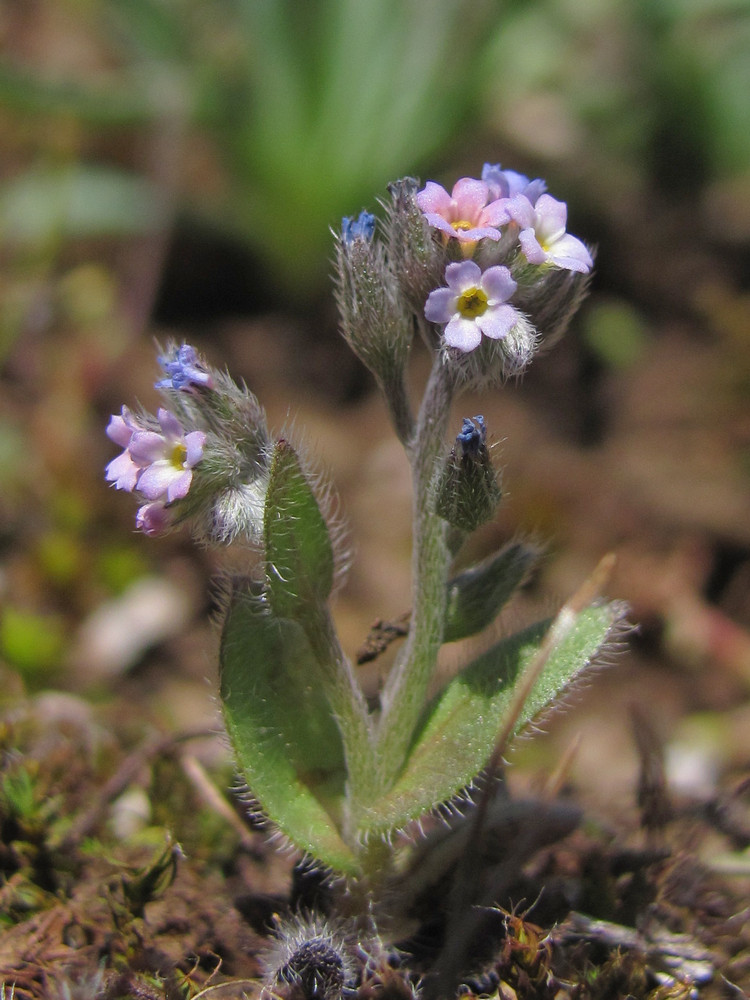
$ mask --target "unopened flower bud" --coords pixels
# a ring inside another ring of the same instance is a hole
[[[155,383],[155,388],[191,391],[202,388],[209,389],[214,388],[214,379],[207,367],[203,364],[196,351],[191,345],[184,343],[180,346],[171,345],[165,354],[159,356],[158,360],[165,373],[166,377]]]
[[[484,419],[480,414],[471,419],[464,417],[461,431],[438,479],[435,495],[435,512],[454,527],[466,532],[471,532],[494,516],[502,496],[496,472],[492,464],[486,442],[486,427]]]
[[[383,203],[386,213],[384,224],[385,239],[392,268],[400,287],[401,294],[413,312],[421,318],[424,303],[430,291],[441,284],[446,265],[450,258],[443,245],[435,236],[416,200],[419,186],[416,180],[408,177],[388,185],[391,201]]]
[[[373,373],[384,388],[402,375],[413,331],[412,320],[404,305],[396,278],[389,264],[383,245],[372,238],[375,222],[374,217],[363,211],[356,222],[346,217],[342,223],[342,233],[337,246],[335,281],[342,333],[354,352]]]
[[[341,237],[343,242],[349,244],[357,240],[363,240],[368,243],[373,239],[376,223],[376,217],[364,209],[356,220],[352,217],[342,218]]]

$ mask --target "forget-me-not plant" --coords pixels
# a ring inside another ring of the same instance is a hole
[[[494,517],[502,494],[483,416],[465,417],[458,433],[450,427],[452,403],[464,389],[499,387],[526,368],[538,350],[560,337],[585,294],[593,257],[583,242],[566,232],[567,208],[546,192],[544,182],[486,163],[480,179],[460,178],[450,192],[432,181],[422,188],[409,177],[391,185],[381,222],[368,212],[344,219],[336,238],[335,283],[343,337],[376,378],[413,472],[412,605],[402,644],[375,704],[366,699],[353,664],[339,640],[328,603],[342,567],[326,488],[290,440],[270,432],[261,406],[251,392],[205,362],[190,345],[173,346],[159,358],[165,376],[156,383],[166,402],[156,417],[124,409],[109,422],[108,435],[125,450],[107,466],[108,481],[143,498],[136,524],[150,535],[187,523],[201,541],[216,544],[249,541],[261,552],[260,565],[227,585],[220,649],[220,693],[227,729],[243,781],[266,821],[308,858],[340,877],[342,907],[375,935],[394,917],[382,906],[405,876],[396,846],[399,836],[431,813],[476,803],[488,762],[495,768],[505,742],[556,701],[596,658],[623,616],[620,606],[596,602],[593,588],[584,589],[557,616],[490,643],[436,689],[436,668],[441,647],[482,632],[526,579],[538,555],[536,546],[517,541],[458,573],[453,564],[471,532]],[[277,991],[302,961],[300,949],[328,954],[336,936],[311,921],[308,946],[295,930],[298,949],[271,978]],[[433,363],[420,401],[407,388],[407,367],[415,336],[425,344]],[[342,959],[330,975],[343,990],[349,965]]]

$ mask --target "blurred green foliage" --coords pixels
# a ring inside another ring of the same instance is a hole
[[[455,134],[464,116],[474,117],[482,52],[503,15],[503,4],[462,0],[425,7],[417,0],[389,0],[364,4],[356,0],[328,0],[303,5],[293,0],[219,0],[209,5],[190,0],[102,0],[84,5],[66,2],[71,13],[111,51],[113,66],[99,79],[57,79],[20,62],[7,62],[0,77],[0,97],[22,114],[71,115],[91,129],[171,129],[175,149],[181,149],[187,131],[197,129],[213,140],[229,183],[224,195],[213,199],[194,198],[194,205],[252,244],[291,290],[307,291],[328,268],[329,228],[385,186],[386,182],[435,156]],[[62,226],[69,235],[88,235],[96,229],[127,233],[140,226],[147,229],[159,218],[149,186],[123,171],[114,172],[88,166],[54,163],[51,169],[28,171],[7,188],[0,212],[6,230],[25,238],[43,238],[44,224]]]
[[[611,190],[614,181],[621,189],[655,182],[664,191],[685,188],[749,171],[750,161],[750,5],[746,0],[576,0],[537,0],[515,6],[515,15],[496,33],[490,52],[491,65],[504,67],[501,74],[487,73],[488,100],[497,126],[535,157],[565,163],[574,176],[600,174],[599,186]]]
[[[574,171],[576,156],[591,159],[594,167],[610,164],[619,179],[650,175],[668,188],[744,171],[750,161],[750,12],[746,0],[534,0],[495,2],[452,0],[426,6],[418,0],[317,0],[306,4],[293,0],[86,0],[61,0],[62,14],[100,55],[76,72],[35,65],[24,53],[10,51],[0,68],[0,103],[39,124],[73,120],[80,131],[69,150],[39,148],[38,162],[19,165],[0,192],[0,224],[7,237],[37,242],[107,233],[126,235],[165,226],[173,201],[180,201],[250,244],[289,294],[306,295],[328,269],[329,227],[366,204],[388,181],[450,155],[466,161],[480,148],[491,157],[493,148],[517,152],[555,170]],[[186,178],[195,140],[208,143],[215,160],[208,173]],[[112,134],[125,143],[112,155]]]

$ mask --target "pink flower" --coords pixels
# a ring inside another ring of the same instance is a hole
[[[123,405],[121,415],[113,415],[106,429],[109,438],[124,449],[123,453],[107,464],[105,474],[106,481],[113,483],[116,489],[132,491],[135,487],[140,470],[140,466],[134,462],[129,451],[129,446],[134,432],[142,429],[136,421],[128,408]]]
[[[520,315],[507,301],[513,294],[517,286],[507,267],[498,265],[490,268],[483,272],[473,260],[448,264],[445,274],[446,286],[430,292],[425,307],[425,317],[433,323],[445,323],[444,340],[447,345],[464,352],[470,352],[479,346],[483,335],[495,341],[504,338],[518,321]]]
[[[474,243],[483,238],[499,240],[502,235],[498,227],[506,224],[509,220],[505,198],[489,202],[490,192],[488,184],[483,181],[463,177],[457,181],[450,194],[440,185],[434,182],[427,182],[424,189],[417,194],[416,201],[429,224],[451,238],[455,238],[462,243]]]
[[[512,170],[503,170],[499,164],[484,163],[481,180],[488,184],[490,199],[512,198],[521,193],[534,205],[540,196],[546,189],[545,181],[539,178],[531,180],[525,175]]]
[[[137,511],[136,518],[136,527],[147,535],[152,536],[162,534],[169,527],[171,520],[169,512],[162,502],[156,501],[144,505]]]
[[[545,193],[541,194],[534,205],[523,195],[517,195],[507,203],[510,216],[520,227],[519,240],[524,257],[532,264],[550,264],[560,268],[587,274],[593,265],[591,255],[583,242],[566,232],[567,210],[566,204]]]
[[[202,458],[206,435],[202,431],[185,432],[176,416],[164,408],[160,408],[157,414],[162,433],[149,430],[138,430],[133,433],[128,448],[131,458],[141,470],[136,483],[138,491],[151,501],[161,500],[168,503],[186,496],[192,481],[194,467]]]

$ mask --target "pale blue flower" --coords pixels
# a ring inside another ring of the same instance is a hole
[[[202,364],[195,349],[188,343],[172,349],[169,354],[159,357],[159,363],[166,373],[167,377],[155,383],[157,389],[168,388],[178,390],[189,390],[194,387],[213,388],[214,382],[213,378]]]
[[[510,215],[520,228],[519,241],[522,252],[530,263],[539,265],[546,264],[581,273],[588,273],[593,265],[593,259],[582,241],[566,232],[567,205],[547,194],[542,194],[534,206],[525,195],[518,195],[508,202]]]
[[[430,292],[425,307],[425,317],[432,322],[445,325],[444,338],[445,344],[464,352],[470,352],[479,346],[483,335],[495,341],[504,338],[519,320],[519,314],[508,302],[517,286],[506,266],[496,265],[484,271],[471,259],[447,265],[445,273],[446,286]]]
[[[546,191],[546,182],[539,178],[531,180],[525,175],[512,170],[503,170],[499,164],[484,163],[481,180],[488,184],[490,199],[514,198],[517,194],[523,195],[534,205],[541,194]]]

